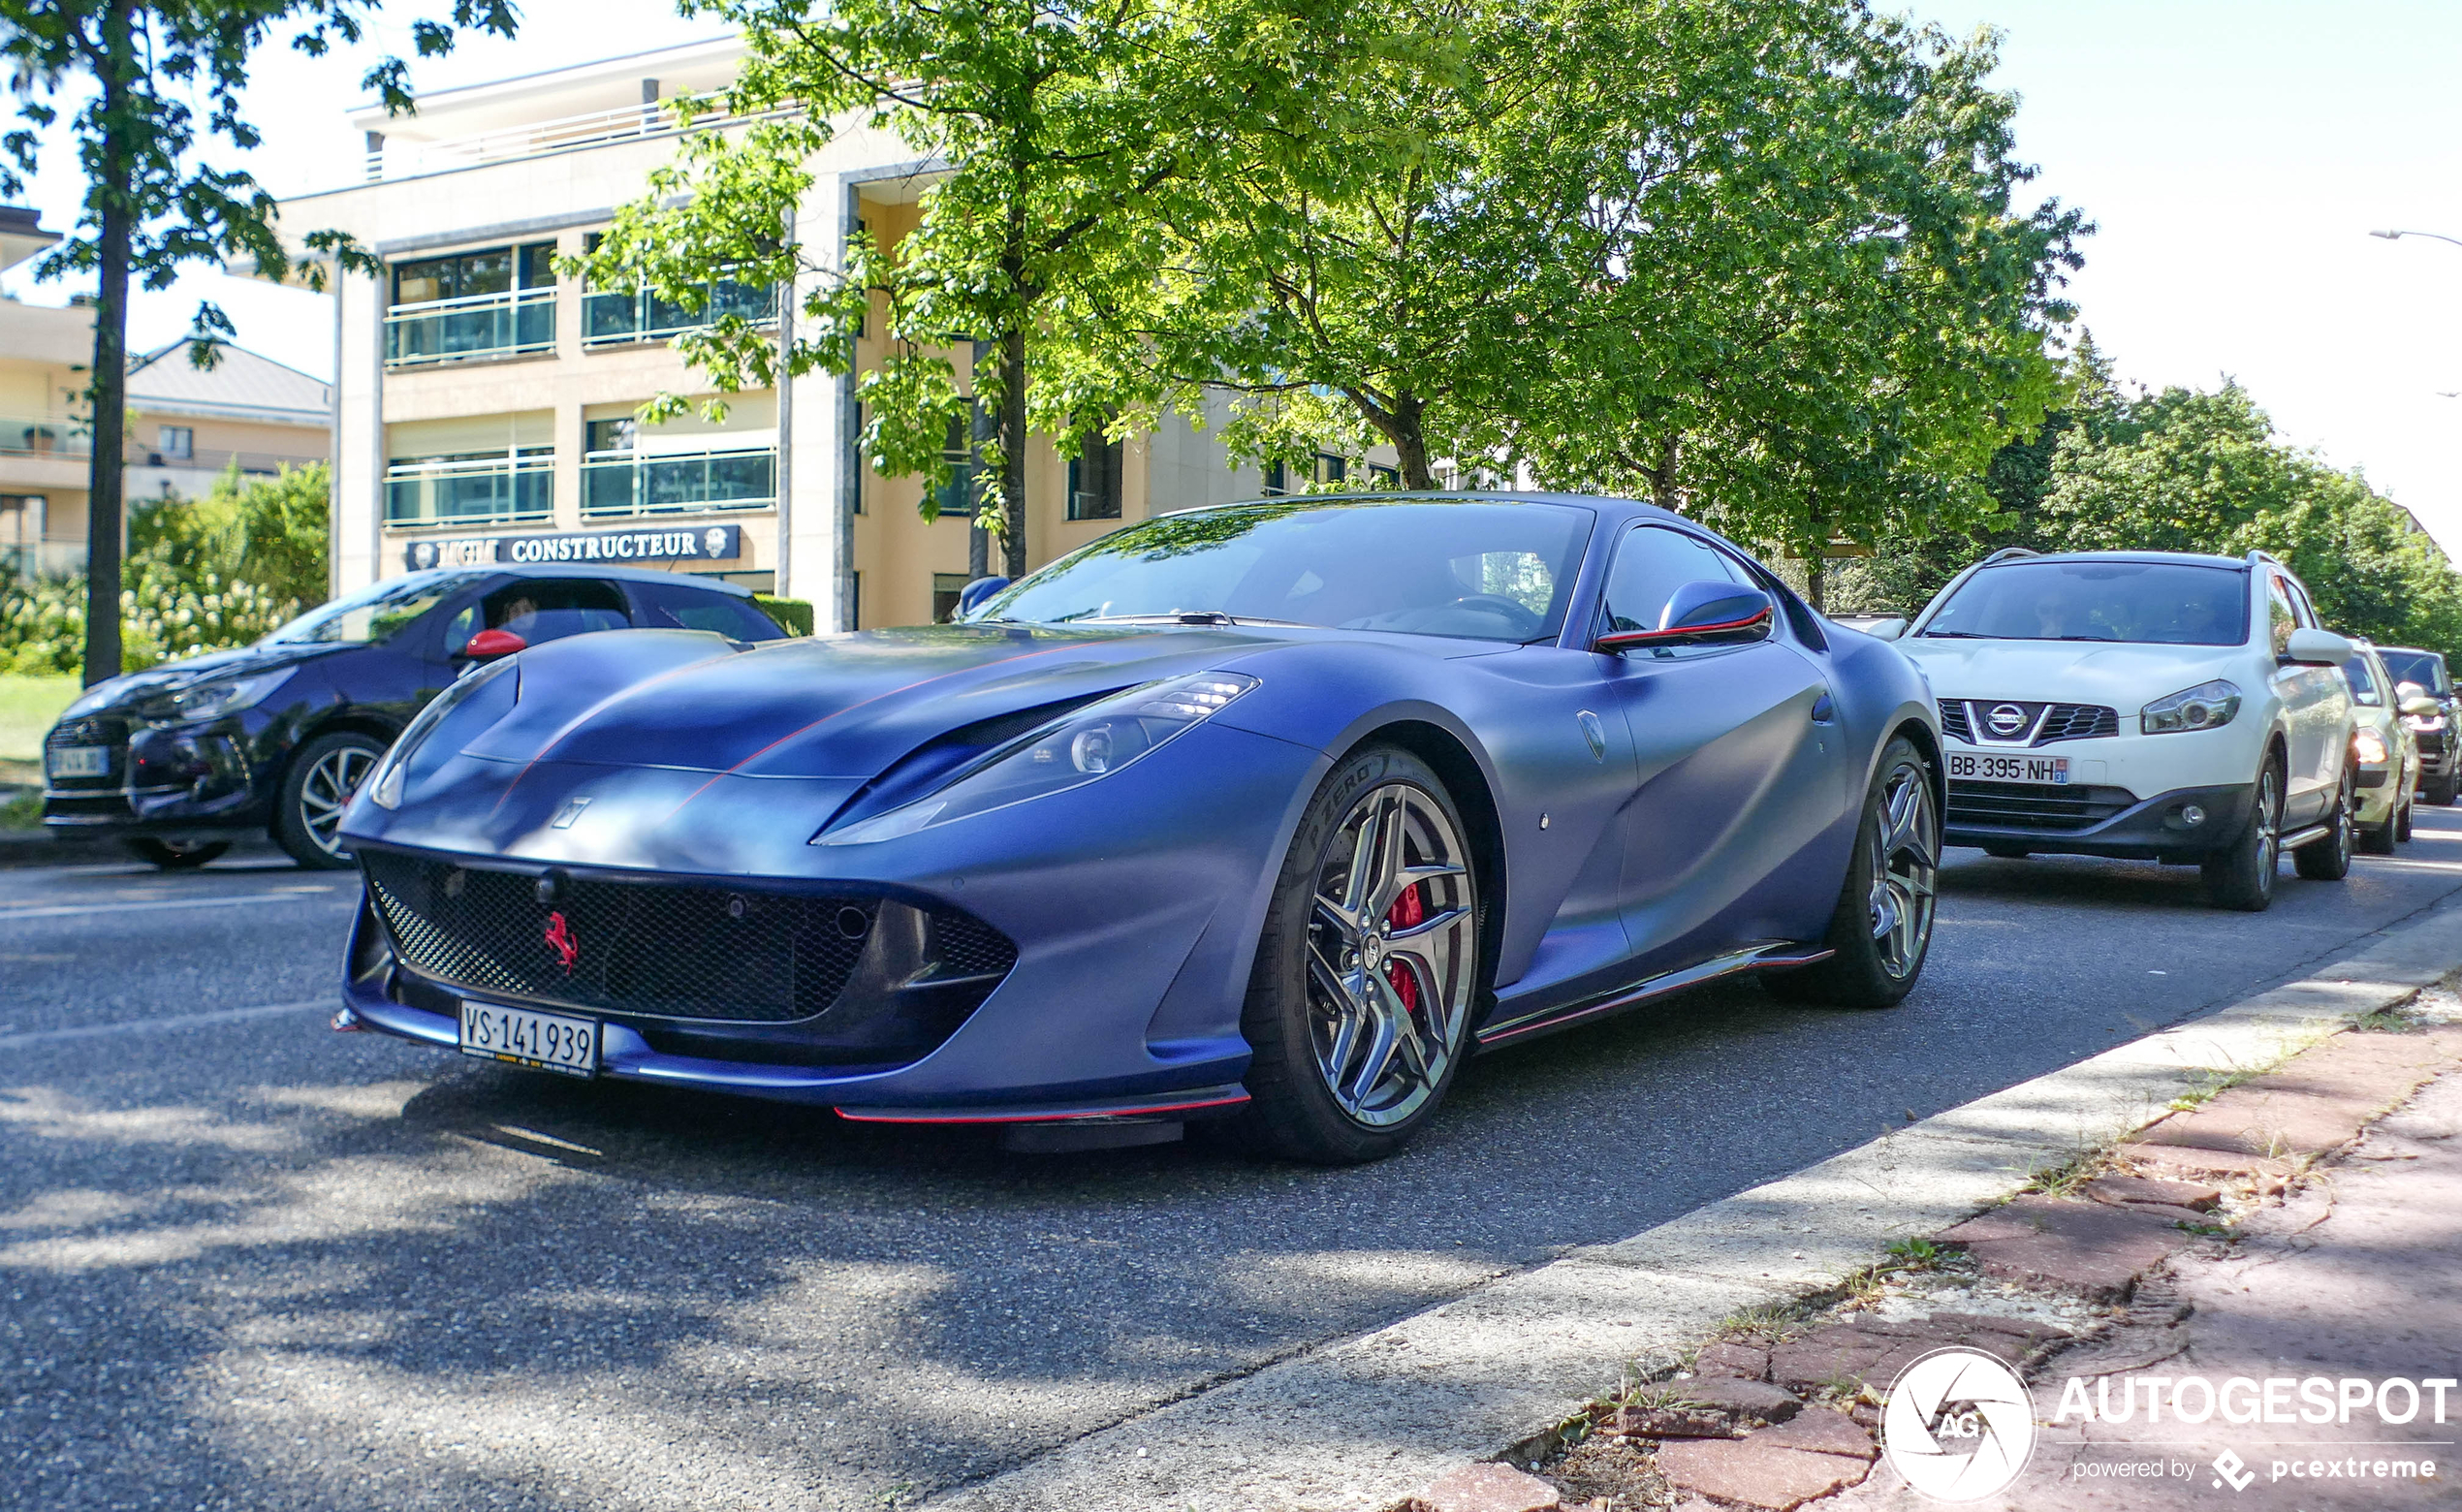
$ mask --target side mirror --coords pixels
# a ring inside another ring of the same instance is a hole
[[[2398,704],[2406,706],[2412,701],[2432,698],[2426,688],[2414,681],[2404,680],[2397,683],[2395,692]]]
[[[1908,629],[1910,621],[1904,617],[1892,616],[1859,627],[1863,633],[1882,641],[1894,641],[1900,639]]]
[[[525,650],[527,643],[519,635],[502,629],[485,629],[474,634],[456,657],[475,663],[494,660]]]
[[[2289,663],[2331,666],[2338,668],[2354,654],[2354,648],[2348,639],[2332,632],[2307,628],[2291,630],[2283,658]]]
[[[1656,629],[1610,631],[1595,638],[1591,649],[1609,654],[1645,647],[1751,643],[1767,639],[1772,632],[1775,607],[1769,595],[1756,588],[1726,582],[1697,581],[1682,584],[1672,593]]]
[[[984,601],[1009,584],[1011,580],[1005,577],[988,576],[970,581],[960,593],[956,613],[962,616],[970,613]]]
[[[2399,714],[2415,717],[2430,717],[2442,712],[2443,707],[2438,701],[2418,693],[2415,687],[2410,694],[2401,697],[2398,707]],[[2412,685],[2405,684],[2406,689]]]

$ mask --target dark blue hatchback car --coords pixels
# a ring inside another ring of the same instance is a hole
[[[475,649],[499,652],[592,631],[639,627],[714,631],[738,643],[776,640],[784,634],[742,588],[710,579],[629,568],[545,566],[433,570],[387,580],[311,611],[252,646],[167,664],[97,684],[71,706],[47,738],[45,825],[56,834],[118,835],[137,856],[166,867],[194,866],[221,855],[237,835],[265,830],[304,867],[349,866],[337,826],[347,801],[405,725],[475,659],[470,642],[484,630],[507,632]]]

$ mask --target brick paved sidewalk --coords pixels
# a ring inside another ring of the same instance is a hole
[[[2445,1424],[2434,1422],[2432,1380],[2462,1378],[2462,1024],[2406,1024],[2403,1032],[2340,1033],[2277,1069],[2163,1118],[2087,1168],[1910,1248],[1895,1274],[1869,1277],[1821,1317],[1740,1321],[1677,1372],[1598,1406],[1565,1435],[1569,1453],[1534,1446],[1529,1464],[1466,1465],[1421,1494],[1424,1512],[1540,1512],[1544,1508],[1900,1512],[1943,1505],[1915,1495],[1877,1454],[1878,1407],[1898,1371],[1923,1352],[1955,1343],[1998,1356],[2027,1375],[2040,1431],[2032,1462],[2008,1490],[1966,1505],[1992,1512],[2157,1512],[2231,1506],[2257,1512],[2387,1512],[2410,1507],[2462,1507],[2462,1388],[2443,1392]],[[2421,1408],[2408,1425],[2380,1424],[2369,1403],[2344,1424],[2299,1422],[2297,1385],[2283,1386],[2275,1422],[2262,1422],[2262,1396],[2238,1397],[2261,1421],[2106,1422],[2054,1421],[2072,1388],[2125,1402],[2149,1377],[2265,1380],[2410,1381],[2387,1400],[2398,1416],[2413,1390]]]

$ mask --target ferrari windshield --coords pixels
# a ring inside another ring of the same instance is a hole
[[[1371,499],[1315,496],[1245,504],[1162,517],[1111,534],[999,591],[966,616],[968,620],[1047,623],[1153,622],[1182,616],[1518,642],[1557,635],[1594,517],[1585,509],[1544,503]]]
[[[2246,642],[2248,587],[2246,576],[2235,569],[2180,563],[2106,560],[2015,562],[1976,571],[1922,628],[1921,637],[2066,641],[2235,646]]]

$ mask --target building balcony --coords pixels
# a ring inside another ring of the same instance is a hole
[[[408,178],[558,153],[678,135],[686,132],[723,129],[797,113],[789,109],[740,115],[724,111],[722,95],[715,92],[521,124],[495,131],[432,142],[392,139],[373,133],[364,160],[364,178],[371,182]]]
[[[92,437],[84,420],[0,415],[0,455],[47,457],[52,456],[84,457],[92,455]]]
[[[83,542],[0,542],[0,583],[20,583],[43,579],[65,579],[82,576],[86,568],[87,549]]]
[[[395,527],[494,524],[548,521],[552,518],[552,456],[539,456],[395,463],[387,472],[386,524]]]
[[[724,315],[734,315],[761,325],[776,319],[775,290],[722,280],[705,286],[703,302],[698,310],[686,309],[682,304],[657,299],[647,291],[597,291],[584,296],[583,342],[589,347],[667,339],[685,331],[710,327]]]
[[[385,321],[387,368],[552,351],[555,339],[555,289],[549,285],[390,307]]]
[[[582,472],[582,514],[591,519],[771,508],[775,503],[775,450],[770,447],[674,454],[643,454],[632,452],[599,452],[585,456]]]

